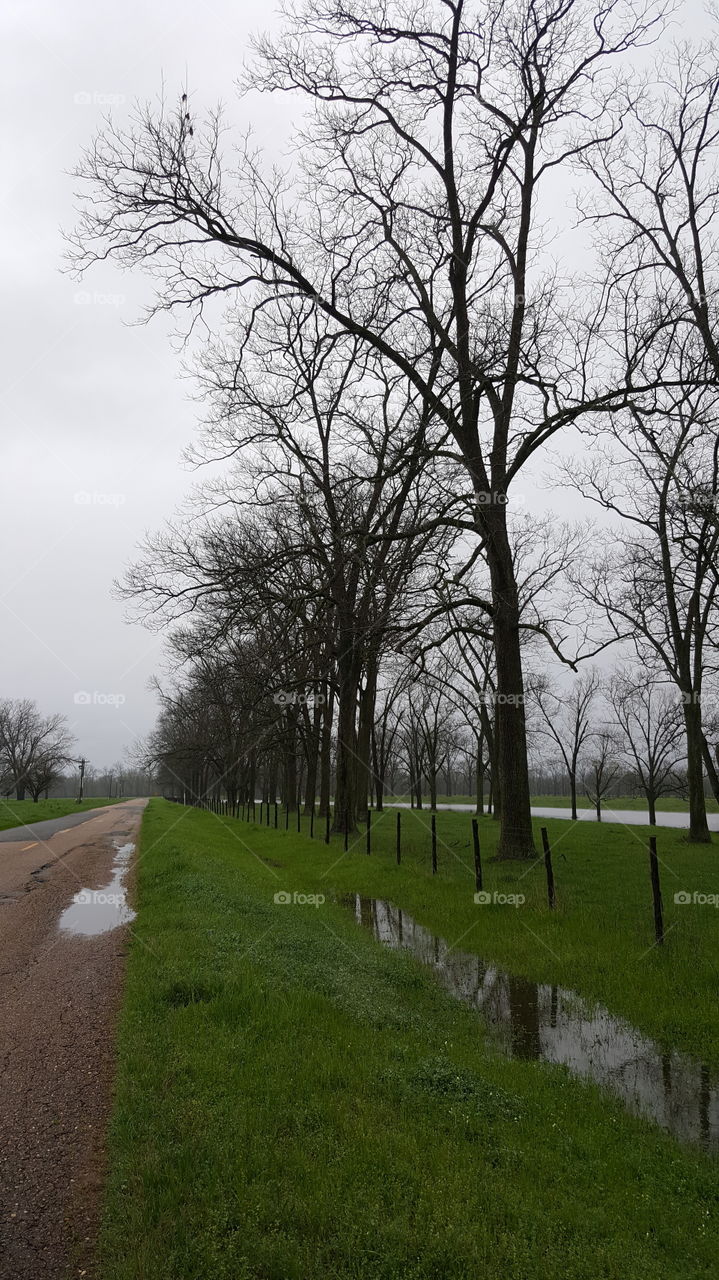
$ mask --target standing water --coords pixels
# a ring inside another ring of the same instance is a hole
[[[502,1049],[512,1057],[562,1064],[575,1076],[594,1081],[617,1096],[629,1110],[648,1118],[668,1130],[676,1138],[716,1152],[719,1148],[719,1089],[708,1068],[687,1055],[661,1047],[602,1007],[590,1004],[568,989],[515,977],[471,954],[458,951],[414,921],[407,913],[385,901],[356,894],[346,899],[359,923],[371,930],[377,940],[394,949],[405,949],[434,970],[445,989],[456,998],[479,1010],[494,1032]]]
[[[115,855],[112,866],[112,878],[106,886],[98,890],[83,888],[75,896],[72,903],[61,915],[58,924],[59,930],[82,936],[95,936],[135,920],[135,912],[128,906],[125,879],[135,847],[133,843],[115,844]]]

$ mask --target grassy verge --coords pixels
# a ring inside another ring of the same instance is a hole
[[[656,831],[667,938],[664,948],[655,948],[647,840],[652,828],[537,819],[534,825],[538,849],[540,826],[546,825],[552,846],[558,910],[548,912],[543,861],[522,864],[493,862],[498,826],[490,817],[479,819],[486,890],[525,895],[521,910],[494,905],[479,909],[473,901],[474,875],[470,814],[442,812],[436,816],[438,876],[431,876],[431,814],[402,810],[402,866],[395,866],[396,811],[389,810],[373,819],[371,858],[364,857],[365,837],[361,831],[344,858],[341,843],[304,842],[287,860],[288,867],[300,866],[304,883],[387,898],[454,945],[497,962],[514,974],[564,986],[602,1003],[666,1045],[682,1048],[719,1067],[719,1007],[716,1000],[716,956],[719,945],[719,909],[708,905],[674,903],[675,893],[719,895],[719,838],[709,845],[690,845],[681,830],[666,828]],[[297,833],[279,833],[292,844]],[[252,829],[239,822],[240,835]]]
[[[101,1273],[109,1280],[325,1280],[476,1280],[626,1280],[696,1280],[716,1274],[716,1167],[557,1068],[499,1058],[474,1014],[451,1000],[411,957],[379,947],[331,897],[331,889],[359,888],[394,898],[452,940],[483,914],[459,945],[483,950],[521,932],[518,910],[474,907],[460,815],[448,815],[440,845],[440,877],[428,876],[424,827],[405,833],[404,863],[395,868],[380,823],[372,858],[288,832],[275,832],[152,801],[143,822],[135,923],[122,1025]],[[546,927],[559,932],[559,955],[570,968],[578,960],[565,929],[577,917],[577,886],[599,892],[590,866],[598,851],[568,847],[574,888],[558,873],[563,907]],[[646,886],[634,925],[635,981],[661,992],[666,977],[652,956],[637,958],[649,927]],[[621,863],[632,885],[639,867],[622,832],[623,854],[612,848],[605,893]],[[282,889],[326,894],[323,906],[275,905],[274,894]],[[543,919],[539,877],[527,875],[532,920]],[[527,965],[545,951],[541,939],[515,953]],[[521,872],[494,864],[487,878],[503,884]],[[614,933],[600,947],[607,968],[626,959],[613,954]],[[491,822],[481,832],[489,851]]]
[[[80,804],[70,798],[62,798],[43,800],[34,803],[31,799],[23,801],[0,799],[0,830],[4,830],[15,826],[39,822],[118,803],[118,799],[111,799],[100,797],[95,797],[83,800]]]

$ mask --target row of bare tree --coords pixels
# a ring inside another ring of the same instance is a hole
[[[319,743],[308,789],[327,799],[333,724],[336,734],[335,824],[351,828],[364,799],[371,762],[380,674],[387,653],[408,653],[419,666],[448,640],[491,656],[492,718],[475,704],[471,732],[486,745],[501,826],[498,857],[532,856],[525,662],[541,645],[570,668],[614,639],[634,645],[649,674],[678,690],[685,743],[691,840],[708,841],[703,775],[717,783],[702,707],[714,676],[717,575],[717,399],[719,376],[716,313],[719,59],[715,45],[667,47],[662,0],[491,0],[480,9],[462,0],[309,0],[288,7],[280,36],[258,40],[244,88],[299,99],[292,161],[280,172],[244,143],[227,160],[220,114],[197,115],[186,93],[174,108],[140,109],[124,128],[108,122],[83,161],[84,205],[73,243],[79,269],[108,257],[149,270],[158,281],[157,306],[206,324],[198,371],[210,407],[199,458],[234,460],[231,478],[212,495],[213,516],[171,530],[150,545],[126,586],[161,622],[174,621],[173,651],[194,673],[163,714],[204,734],[204,718],[225,715],[211,691],[226,678],[256,684],[256,697],[231,727],[229,756],[214,764],[235,786],[270,726],[281,724],[286,795],[294,794],[298,741]],[[611,514],[603,545],[578,559],[579,534],[519,518],[518,485],[554,442],[571,484]],[[481,663],[463,681],[475,698],[486,677]],[[548,251],[551,237],[562,246],[562,269]],[[579,185],[579,214],[570,212],[569,190]],[[565,463],[579,433],[582,457]],[[208,699],[194,697],[198,670]]]

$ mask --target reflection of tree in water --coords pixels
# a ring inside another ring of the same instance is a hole
[[[666,1099],[669,1100],[672,1088],[672,1076],[671,1055],[665,1051],[662,1054],[661,1062],[662,1068],[662,1075],[664,1091]]]
[[[710,1117],[711,1089],[711,1077],[707,1067],[702,1064],[700,1075],[699,1109],[700,1117],[700,1130],[703,1145],[706,1145],[711,1133]]]
[[[522,978],[507,976],[507,989],[513,1053],[518,1057],[529,1059],[538,1059],[541,1054],[538,985]]]
[[[621,1097],[625,1104],[665,1126],[679,1138],[697,1141],[709,1149],[719,1146],[719,1125],[713,1112],[717,1099],[710,1071],[698,1062],[659,1047],[633,1028],[612,1017],[607,1010],[587,1006],[579,997],[558,987],[540,985],[487,965],[480,957],[457,950],[390,903],[352,895],[356,919],[380,941],[392,947],[406,949],[435,971],[444,988],[458,999],[476,1008],[502,1034],[506,1051],[519,1058],[564,1063],[576,1075],[594,1080]]]

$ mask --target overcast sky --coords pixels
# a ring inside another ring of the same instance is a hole
[[[112,598],[112,579],[120,577],[144,531],[157,528],[179,503],[193,482],[180,460],[198,415],[162,321],[147,328],[130,326],[150,292],[146,281],[105,268],[93,272],[81,286],[62,273],[62,229],[74,222],[72,170],[110,105],[120,121],[134,98],[156,98],[163,78],[169,95],[200,86],[204,106],[224,98],[237,125],[254,122],[259,141],[275,136],[285,102],[237,103],[232,89],[251,33],[272,22],[272,7],[258,2],[192,3],[187,0],[109,3],[6,0],[0,10],[0,57],[3,104],[0,244],[4,318],[2,353],[3,422],[0,473],[0,696],[35,697],[44,711],[61,710],[72,724],[79,750],[98,767],[122,757],[125,747],[151,728],[157,709],[146,682],[160,664],[162,639],[124,621],[125,605]]]
[[[171,98],[187,85],[200,113],[221,98],[229,107],[229,122],[241,129],[252,123],[258,141],[276,149],[287,132],[288,99],[238,102],[233,90],[251,32],[273,24],[273,8],[256,0],[221,3],[157,0],[117,4],[64,1],[5,0],[0,11],[0,56],[3,103],[0,248],[4,303],[2,460],[0,474],[0,695],[35,697],[43,710],[66,713],[81,751],[97,768],[121,758],[136,736],[144,736],[153,725],[157,707],[147,681],[161,666],[162,639],[124,621],[125,606],[112,596],[112,581],[122,575],[144,531],[158,528],[180,503],[193,482],[181,459],[199,417],[162,320],[144,328],[131,325],[151,292],[142,276],[123,276],[110,267],[94,270],[81,286],[62,273],[62,229],[74,225],[73,169],[109,107],[120,122],[134,99],[156,99],[163,81]],[[698,3],[681,10],[693,28],[703,21]]]

